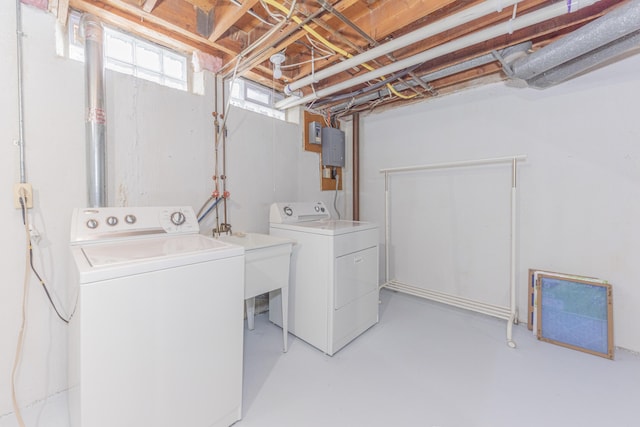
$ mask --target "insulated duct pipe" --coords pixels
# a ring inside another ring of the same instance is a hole
[[[542,89],[561,83],[585,71],[608,61],[632,50],[640,47],[640,30],[613,43],[591,52],[588,54],[546,72],[526,81],[528,85],[535,88]]]
[[[600,0],[581,0],[578,4],[574,3],[568,4],[564,2],[560,2],[485,29],[451,41],[410,57],[369,72],[321,90],[307,96],[300,98],[291,97],[277,103],[275,108],[285,109],[306,103],[341,91],[353,86],[364,83],[429,60],[434,59],[467,47],[519,30],[562,15],[566,13],[578,10],[578,6],[582,8],[596,3]],[[360,57],[372,51],[368,51],[356,57],[359,64],[364,60]]]
[[[640,29],[640,0],[632,0],[626,4],[587,24],[563,38],[524,58],[517,60],[511,65],[513,76],[524,80],[528,80],[544,72],[583,55],[593,50],[623,37]]]
[[[285,87],[285,93],[290,93],[302,87],[327,78],[336,74],[400,49],[455,27],[487,15],[493,12],[501,11],[503,7],[508,7],[518,3],[523,0],[504,0],[500,2],[492,1],[487,1],[430,24],[412,32],[371,49],[361,54],[345,60],[292,83]],[[281,108],[277,103],[276,108]],[[280,102],[284,103],[287,99]]]
[[[85,14],[82,18],[82,27],[85,40],[85,72],[86,132],[86,149],[87,171],[88,207],[99,207],[106,206],[106,119],[104,97],[103,29],[101,22],[93,16]]]

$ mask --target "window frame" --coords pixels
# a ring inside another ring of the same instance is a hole
[[[168,87],[185,91],[190,91],[191,71],[189,65],[190,61],[187,55],[113,27],[103,24],[104,32],[103,42],[104,62],[105,68],[117,72],[130,75]],[[81,13],[74,10],[69,15],[67,35],[68,47],[68,57],[77,60],[84,62],[84,47],[80,27]],[[109,49],[108,42],[109,38],[121,40],[124,44],[129,43],[132,50],[130,63]],[[159,63],[155,69],[141,62],[138,57],[138,48],[145,49],[158,55]],[[165,58],[180,63],[183,78],[177,77],[173,74],[167,74],[166,69]]]

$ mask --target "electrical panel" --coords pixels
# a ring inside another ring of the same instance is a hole
[[[322,147],[322,166],[340,167],[344,167],[345,163],[345,133],[339,129],[326,127],[321,129]]]
[[[308,139],[309,144],[315,144],[320,145],[322,141],[322,136],[321,132],[322,128],[321,124],[318,122],[313,121],[309,123],[309,126]]]

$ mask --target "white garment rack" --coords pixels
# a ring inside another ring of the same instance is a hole
[[[385,282],[382,287],[451,305],[461,308],[508,320],[506,334],[508,346],[515,349],[516,345],[512,338],[512,325],[517,322],[516,287],[516,245],[517,241],[516,224],[517,161],[526,159],[526,155],[511,156],[433,164],[381,169],[385,176]],[[511,177],[512,184],[511,189],[511,221],[510,244],[511,248],[510,267],[510,281],[509,285],[510,303],[508,307],[499,306],[438,291],[421,288],[390,279],[389,274],[390,220],[389,222],[390,201],[389,178],[391,174],[413,171],[456,168],[500,163],[511,163],[512,172]]]

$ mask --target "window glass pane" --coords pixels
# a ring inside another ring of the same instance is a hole
[[[158,50],[150,46],[138,43],[136,46],[136,65],[153,71],[160,72],[161,70],[160,54]]]
[[[186,63],[184,59],[165,53],[163,56],[163,70],[165,75],[171,77],[182,80],[186,80],[185,76],[186,68]]]
[[[113,34],[107,33],[105,43],[105,56],[113,58],[123,62],[132,63],[133,61],[133,44],[131,40],[126,40],[117,36]]]
[[[281,120],[286,120],[285,112],[274,108],[274,101],[284,99],[284,95],[271,89],[259,85],[255,83],[239,78],[235,80],[230,92],[231,92],[230,101],[231,105]]]
[[[269,98],[270,100],[269,94],[262,90],[257,89],[253,87],[247,87],[247,89],[246,93],[247,99],[250,99],[257,102],[269,105]]]

